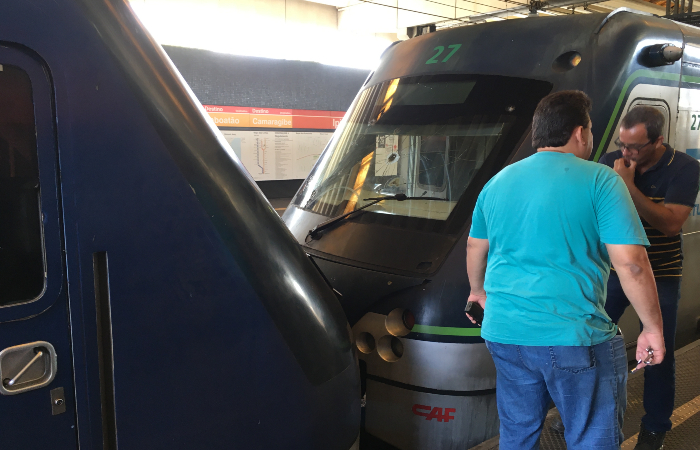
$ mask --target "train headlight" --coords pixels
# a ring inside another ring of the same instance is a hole
[[[356,341],[356,345],[359,351],[365,354],[371,353],[376,347],[375,339],[370,333],[366,332],[361,332],[358,336]]]
[[[396,308],[388,314],[385,320],[385,325],[387,330],[391,335],[401,337],[410,333],[415,324],[415,316],[409,310],[401,308]]]
[[[386,335],[379,339],[377,349],[379,355],[385,362],[396,362],[403,356],[404,350],[403,343],[396,336]]]
[[[572,55],[569,61],[570,65],[573,67],[574,67],[578,66],[582,59],[581,55],[577,53],[573,55]]]
[[[580,53],[576,51],[570,51],[563,54],[556,58],[552,65],[552,69],[556,72],[565,72],[574,68],[578,66],[582,60],[582,57]]]

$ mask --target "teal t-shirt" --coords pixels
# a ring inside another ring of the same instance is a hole
[[[482,329],[482,338],[498,343],[539,346],[591,346],[607,341],[616,334],[616,327],[604,311],[607,282],[611,265],[605,244],[619,244],[650,245],[627,188],[619,175],[607,166],[583,160],[571,154],[554,152],[541,152],[507,167],[488,182],[479,196],[473,214],[470,236],[490,241],[485,282],[487,301]]]

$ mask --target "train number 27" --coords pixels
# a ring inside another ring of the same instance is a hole
[[[427,60],[425,64],[432,64],[440,62],[447,62],[455,53],[460,48],[462,44],[453,44],[446,47],[452,51],[449,53],[439,62],[437,58],[444,52],[445,48],[444,46],[438,46],[433,49],[437,53]]]
[[[700,119],[700,115],[693,114],[691,117],[692,117],[692,123],[690,129],[691,130],[695,131],[700,130],[700,121],[697,121]]]

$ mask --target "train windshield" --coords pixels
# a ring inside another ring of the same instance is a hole
[[[366,209],[374,213],[446,221],[463,195],[491,155],[499,150],[514,135],[521,136],[524,127],[517,125],[519,116],[531,119],[536,101],[522,102],[529,94],[521,80],[509,79],[511,85],[522,85],[510,98],[503,99],[504,77],[482,78],[446,76],[425,76],[390,80],[370,87],[361,93],[342,130],[338,132],[294,202],[299,206],[313,212],[331,217],[351,211],[379,196],[404,194],[413,200],[380,202]]]
[[[350,219],[351,223],[452,234],[458,234],[468,222],[473,202],[484,183],[502,167],[524,136],[531,122],[536,104],[551,90],[552,84],[541,81],[499,76],[482,76],[449,74],[396,78],[368,87],[360,94],[343,122],[293,201],[298,208],[328,217],[334,217],[357,209],[379,197],[403,194],[411,199],[400,201],[380,201]]]

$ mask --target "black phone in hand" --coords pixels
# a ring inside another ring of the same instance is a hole
[[[481,326],[483,321],[484,315],[484,311],[480,304],[476,302],[468,302],[465,308],[465,312],[469,314],[476,322],[478,326]]]

